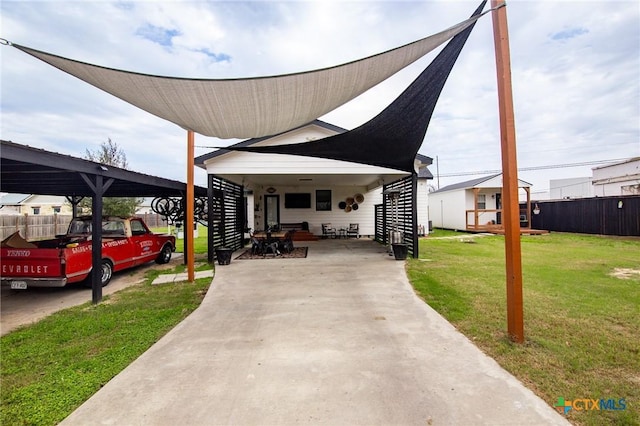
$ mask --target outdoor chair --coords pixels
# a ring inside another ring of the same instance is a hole
[[[271,252],[274,256],[275,257],[281,254],[280,250],[279,249],[279,243],[277,239],[272,239],[271,232],[267,232],[267,238],[263,243],[263,249],[262,254],[264,258],[268,252]]]
[[[250,233],[251,249],[252,256],[253,255],[262,255],[264,251],[264,245],[263,241],[256,237],[254,233]]]
[[[290,253],[292,252],[294,248],[292,236],[295,231],[288,231],[285,235],[283,239],[279,242],[279,250],[283,253]]]
[[[359,224],[357,223],[351,223],[346,231],[347,233],[347,237],[351,237],[360,238],[359,231]]]
[[[332,238],[336,238],[336,230],[332,225],[331,223],[325,223],[323,224],[322,225],[322,234],[323,238],[327,238],[331,237]]]

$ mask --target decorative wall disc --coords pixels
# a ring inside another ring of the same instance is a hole
[[[363,202],[364,201],[364,197],[363,194],[359,193],[356,193],[354,197],[355,202],[359,204]]]

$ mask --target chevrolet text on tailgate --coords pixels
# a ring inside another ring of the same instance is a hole
[[[9,285],[14,289],[25,289],[29,287],[61,287],[70,283],[83,282],[90,286],[92,263],[92,217],[84,216],[72,220],[67,233],[54,239],[28,242],[16,232],[1,242],[0,249],[1,279],[2,285]],[[169,262],[175,247],[175,236],[152,233],[140,218],[105,217],[102,221],[102,286],[108,285],[113,273],[119,271],[152,261],[162,264]]]

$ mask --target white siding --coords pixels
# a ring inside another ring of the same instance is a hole
[[[591,178],[587,177],[582,177],[580,178],[574,178],[550,180],[550,199],[580,198],[593,196],[593,188]]]
[[[417,186],[417,221],[419,232],[425,235],[429,234],[428,233],[429,211],[429,205],[428,182],[426,179],[418,179]]]
[[[593,174],[594,196],[603,196],[632,195],[640,193],[640,158],[625,162],[607,166],[599,167],[593,169]]]
[[[449,229],[462,230],[466,229],[465,224],[464,212],[466,209],[465,190],[456,190],[458,191],[437,192],[429,194],[429,214],[433,223],[433,227]]]
[[[352,223],[359,223],[360,235],[375,235],[375,205],[382,202],[381,189],[366,192],[364,188],[344,187],[308,187],[279,187],[276,192],[269,195],[279,195],[280,211],[280,223],[292,223],[309,222],[309,231],[316,235],[322,235],[321,223],[331,223],[336,228],[346,228]],[[284,204],[284,193],[311,193],[311,209],[285,209]],[[254,229],[264,229],[264,198],[262,193],[254,193],[254,198],[248,213],[250,219],[254,213]],[[315,211],[315,189],[322,190],[330,189],[332,193],[332,211]],[[364,195],[364,202],[358,205],[358,210],[347,212],[338,208],[338,203],[348,197],[352,197],[358,192]],[[260,208],[256,211],[252,210],[256,206]]]

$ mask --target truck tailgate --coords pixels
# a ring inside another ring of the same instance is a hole
[[[17,278],[33,278],[37,279],[56,278],[62,278],[64,274],[62,263],[60,257],[61,250],[54,248],[50,249],[36,248],[32,249],[28,248],[1,248],[0,252],[2,280]]]

